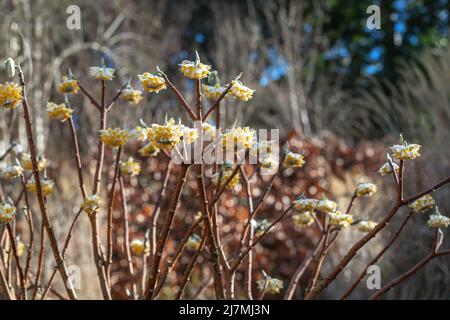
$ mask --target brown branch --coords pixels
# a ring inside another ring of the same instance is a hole
[[[76,131],[72,117],[69,118],[69,123],[71,131],[73,145],[74,151],[74,155],[76,162],[78,176],[79,184],[80,189],[82,194],[83,200],[87,197],[85,186],[83,179],[82,168],[82,166],[80,157],[79,146]]]
[[[197,120],[197,118],[195,114],[185,99],[175,86],[171,83],[167,76],[163,73],[161,73],[166,83],[169,87],[175,94],[178,100],[181,105],[185,110],[193,121]]]
[[[19,299],[27,300],[27,290],[26,292],[24,273],[20,259],[19,255],[18,254],[13,231],[9,223],[6,226],[10,241],[11,245],[11,249],[13,254],[13,256],[16,262],[16,267],[18,271],[21,290],[21,294],[19,297]]]
[[[94,106],[99,110],[101,110],[100,104],[96,101],[88,91],[84,88],[78,80],[77,82],[80,89],[87,97]]]
[[[121,95],[124,89],[128,86],[128,82],[124,84],[112,99],[106,106],[106,110],[109,111],[110,111],[115,102],[116,102]]]
[[[204,120],[205,122],[214,111],[217,107],[217,109],[220,108],[220,103],[223,99],[228,93],[232,86],[232,82],[230,82],[230,83],[223,92],[214,103],[210,109],[205,113],[204,118]]]

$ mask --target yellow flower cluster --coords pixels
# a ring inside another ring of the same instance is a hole
[[[308,211],[303,211],[305,212],[300,212],[293,215],[292,218],[292,219],[294,223],[297,227],[302,228],[306,227],[314,223],[314,219],[313,214],[315,213]]]
[[[435,205],[435,201],[433,197],[428,194],[416,200],[408,205],[411,210],[415,213],[422,213],[430,209]]]
[[[206,85],[202,85],[202,94],[206,96],[209,100],[217,100],[223,93],[226,89],[227,88],[219,85],[221,84],[215,84],[217,85],[210,86]],[[225,97],[230,94],[228,92]]]
[[[358,184],[358,185],[355,193],[357,197],[361,197],[365,196],[368,197],[372,195],[377,191],[377,187],[376,185],[371,183],[366,183],[362,182]]]
[[[138,153],[143,157],[156,157],[160,151],[161,150],[157,147],[151,142],[139,149]]]
[[[20,163],[22,167],[26,170],[32,171],[33,169],[32,161],[31,159],[31,155],[26,153],[21,153],[20,158]],[[47,164],[47,160],[44,158],[39,158],[38,161],[38,171],[42,171],[45,168]]]
[[[438,212],[438,214],[430,215],[429,219],[427,222],[428,226],[431,227],[436,228],[445,227],[449,227],[450,223],[450,218],[447,217],[442,215]]]
[[[164,125],[152,124],[150,128],[147,129],[147,134],[148,138],[157,148],[164,149],[171,149],[181,142],[181,138],[183,135],[183,127],[180,122],[178,125],[173,118],[168,119]]]
[[[73,111],[73,110],[67,107],[64,103],[58,104],[52,102],[48,102],[47,105],[46,110],[49,117],[49,118],[54,119],[60,120],[64,122],[70,118]]]
[[[47,196],[53,192],[54,188],[54,183],[52,180],[46,179],[41,179],[41,187],[43,195],[43,196]],[[37,191],[37,186],[35,182],[36,181],[31,181],[27,183],[26,187],[28,191],[32,193],[36,193]]]
[[[263,292],[263,291],[270,294],[275,294],[280,293],[280,292],[283,288],[283,281],[279,279],[270,277],[266,277],[265,279],[259,280],[257,281],[258,289],[259,291]]]
[[[392,173],[392,169],[390,164],[391,163],[387,162],[386,163],[382,165],[382,166],[378,171],[378,173],[382,176]],[[392,166],[397,173],[399,172],[399,167],[396,163],[392,162],[393,166]]]
[[[89,75],[92,77],[96,79],[105,80],[111,80],[115,77],[114,76],[115,69],[111,68],[101,67],[90,67],[89,71]]]
[[[251,155],[256,157],[259,156],[265,156],[270,155],[272,154],[274,141],[270,140],[261,140],[254,143],[250,151]]]
[[[147,139],[147,129],[139,126],[137,126],[137,127],[129,132],[129,138],[133,139],[137,139],[139,141],[146,141]]]
[[[272,170],[276,170],[278,166],[278,162],[274,160],[272,156],[265,156],[267,157],[263,157],[260,161],[260,166],[263,168]]]
[[[183,126],[182,129],[183,136],[183,140],[185,144],[190,144],[194,142],[198,137],[198,130],[194,128],[190,128]]]
[[[19,165],[10,165],[3,169],[1,174],[2,178],[9,180],[11,180],[22,176],[23,172],[23,168]]]
[[[377,225],[377,223],[373,221],[369,220],[364,220],[366,221],[360,221],[358,224],[358,231],[363,232],[371,232]]]
[[[254,130],[247,127],[236,127],[226,131],[222,136],[222,142],[224,149],[231,152],[234,151],[234,147],[237,146],[239,151],[241,148],[246,149],[251,148],[255,142],[256,136]]]
[[[130,243],[130,249],[132,254],[139,257],[144,255],[144,253],[147,254],[150,252],[150,247],[149,242],[142,239],[133,239]]]
[[[223,170],[216,173],[212,176],[212,183],[216,186],[219,184],[220,187],[223,187],[224,185],[232,175],[233,169],[229,168],[224,168]],[[232,189],[239,183],[240,178],[240,174],[238,173],[236,174],[235,174],[226,187],[226,188],[231,190]],[[220,183],[219,181],[220,178]]]
[[[288,151],[283,162],[283,165],[288,168],[298,168],[302,167],[305,163],[305,161],[303,155],[295,153]]]
[[[353,221],[353,216],[350,214],[346,214],[339,211],[335,211],[333,212],[329,212],[330,220],[330,225],[332,225],[337,226],[342,228],[346,228],[350,227]]]
[[[405,144],[407,143],[400,145],[395,145],[389,148],[392,150],[392,156],[397,160],[415,159],[416,158],[420,156],[419,149],[420,151],[421,145],[415,144]]]
[[[203,136],[204,140],[207,141],[212,140],[216,138],[216,131],[217,131],[216,127],[206,122],[204,122],[203,124],[202,122]]]
[[[132,89],[131,87],[127,87],[129,88],[124,89],[121,94],[121,98],[131,104],[138,104],[142,99],[142,93],[140,90]]]
[[[197,250],[200,246],[201,242],[201,238],[196,234],[193,234],[193,235],[189,237],[185,245],[187,249],[192,250]]]
[[[74,79],[70,79],[66,76],[63,76],[62,78],[62,82],[58,87],[58,91],[63,94],[77,94],[79,90],[79,86],[77,81]]]
[[[144,73],[138,76],[138,77],[141,82],[143,89],[149,92],[154,92],[158,93],[158,92],[167,88],[164,78],[163,78],[159,76],[146,72]]]
[[[26,246],[22,241],[18,240],[16,244],[16,251],[18,256],[20,257],[24,254],[26,250]]]
[[[195,62],[184,60],[180,65],[180,71],[187,77],[193,79],[201,79],[205,78],[209,75],[211,67],[210,65],[206,65],[202,63],[198,60]]]
[[[120,169],[122,174],[124,175],[133,177],[139,175],[139,174],[141,171],[141,167],[139,163],[135,161],[133,161],[135,160],[131,157],[130,156],[126,162],[121,162],[120,165]]]
[[[322,212],[327,213],[331,213],[337,210],[337,206],[336,202],[326,199],[324,199],[319,201],[316,207],[316,209]]]
[[[7,109],[13,109],[17,107],[21,102],[23,98],[22,88],[18,85],[12,82],[8,82],[4,84],[0,84],[0,107],[3,107]]]
[[[100,130],[100,137],[104,144],[108,145],[112,147],[121,147],[127,142],[129,134],[128,130],[126,130],[119,128],[111,129],[113,128],[109,128],[105,130]]]
[[[315,199],[299,198],[294,201],[294,209],[295,209],[300,212],[309,211],[314,211],[317,207],[319,201]]]
[[[16,214],[16,207],[8,203],[0,203],[0,223],[6,223],[12,222]]]
[[[91,214],[99,210],[100,206],[102,205],[102,201],[99,195],[96,194],[86,197],[81,207],[87,214]]]
[[[255,91],[242,84],[239,80],[233,80],[232,82],[232,86],[230,90],[233,96],[243,101],[247,101],[251,99],[252,99],[254,91]]]

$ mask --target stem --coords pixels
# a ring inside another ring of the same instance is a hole
[[[27,294],[25,286],[25,282],[24,273],[21,263],[19,255],[18,257],[17,249],[14,237],[13,231],[9,223],[6,226],[10,240],[11,244],[11,249],[13,253],[14,258],[16,262],[16,266],[19,274],[19,278],[22,294],[18,297],[24,300],[27,300]]]
[[[185,110],[193,121],[197,120],[195,113],[194,113],[189,105],[185,99],[175,86],[172,84],[166,75],[162,73],[162,75],[166,83],[169,87],[175,94],[178,100],[181,105]]]
[[[232,86],[232,82],[230,82],[230,83],[226,88],[224,91],[218,98],[210,109],[205,113],[204,117],[203,118],[205,122],[217,107],[218,110],[220,107],[220,103],[222,100],[226,95],[228,93]]]
[[[74,151],[74,155],[76,162],[78,176],[79,184],[80,189],[82,194],[83,200],[85,199],[87,195],[83,179],[82,168],[81,160],[80,157],[79,146],[76,131],[72,117],[69,118],[69,123],[71,131],[72,138]]]

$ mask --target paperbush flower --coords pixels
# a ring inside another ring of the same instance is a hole
[[[237,146],[239,151],[241,148],[246,149],[251,148],[255,142],[256,135],[254,130],[247,127],[237,127],[227,130],[222,136],[222,143],[224,148],[228,151],[234,151],[234,147]]]
[[[32,161],[31,159],[31,155],[26,153],[21,153],[20,158],[20,163],[22,167],[26,170],[32,171],[33,169]],[[46,167],[47,163],[47,159],[43,158],[39,158],[38,161],[38,171],[42,171]]]
[[[302,228],[306,227],[314,223],[313,212],[307,211],[303,211],[305,212],[300,212],[293,215],[292,218],[292,219],[294,223],[297,227]]]
[[[145,254],[143,253],[148,254],[150,250],[150,248],[149,243],[142,239],[133,239],[130,243],[130,249],[132,254],[136,256],[142,256]]]
[[[377,187],[376,185],[371,183],[366,183],[362,182],[358,184],[358,185],[355,193],[357,197],[361,197],[365,196],[367,197],[372,195],[377,191]]]
[[[120,169],[122,174],[128,176],[133,177],[139,175],[139,174],[141,171],[141,167],[139,163],[135,161],[133,161],[135,160],[131,157],[130,156],[126,162],[121,162],[120,165]]]
[[[132,139],[136,139],[139,141],[146,141],[147,139],[147,129],[139,126],[137,126],[137,127],[129,132],[129,138]]]
[[[254,91],[255,91],[242,84],[239,80],[233,80],[232,82],[232,86],[230,90],[231,94],[235,97],[243,101],[247,101],[251,99],[252,99]]]
[[[157,147],[151,142],[139,149],[138,153],[143,157],[156,157],[160,151],[161,150]]]
[[[23,168],[19,165],[10,165],[3,169],[1,173],[2,178],[9,180],[11,180],[22,176],[23,172]]]
[[[193,235],[189,237],[186,243],[186,248],[190,250],[197,250],[200,246],[201,242],[201,238],[197,234],[193,234]]]
[[[63,94],[77,94],[79,90],[79,86],[77,81],[75,79],[71,79],[66,76],[64,76],[63,75],[61,84],[58,87],[58,91]]]
[[[43,196],[47,196],[53,192],[54,188],[54,183],[52,180],[46,179],[42,179],[40,180],[41,184],[41,187]],[[26,186],[27,190],[32,193],[36,193],[37,191],[37,187],[35,181],[31,181],[26,184]]]
[[[210,65],[206,65],[202,63],[198,60],[194,62],[185,60],[180,65],[180,71],[187,77],[193,79],[201,79],[205,78],[209,75],[211,67]]]
[[[421,213],[427,211],[427,210],[432,208],[435,204],[435,200],[428,194],[416,200],[408,205],[411,210],[415,213]]]
[[[254,230],[254,234],[256,237],[260,237],[269,227],[270,225],[269,221],[266,219],[252,219],[251,222]]]
[[[18,240],[16,244],[16,251],[18,256],[21,257],[25,252],[27,247],[26,246],[21,240]]]
[[[73,111],[73,110],[67,107],[64,103],[58,104],[52,102],[48,102],[47,105],[46,110],[49,117],[49,118],[54,119],[60,120],[64,122],[70,118]]]
[[[268,156],[272,156],[273,151],[273,147],[274,141],[270,140],[261,140],[254,143],[250,151],[250,154],[255,157],[259,157],[262,158]]]
[[[138,76],[138,77],[144,90],[149,92],[153,92],[160,93],[158,92],[167,88],[164,78],[161,77],[157,75],[146,72],[144,73]]]
[[[180,123],[176,124],[174,119],[170,117],[170,119],[166,121],[164,125],[152,124],[150,128],[147,129],[147,135],[149,140],[157,147],[161,149],[171,149],[181,142],[181,138],[182,138],[185,127]]]
[[[102,205],[102,201],[99,195],[96,194],[86,197],[82,205],[82,209],[88,214],[91,214],[98,211],[99,210],[101,205]]]
[[[121,147],[127,142],[129,133],[128,130],[126,130],[119,128],[111,129],[113,128],[109,128],[105,130],[100,130],[100,137],[104,144],[108,145],[112,147]]]
[[[367,221],[360,221],[358,224],[358,231],[363,232],[371,232],[377,225],[377,223],[373,221],[369,220],[365,220]]]
[[[182,129],[183,139],[184,143],[189,144],[193,143],[198,137],[198,130],[194,128],[190,128],[183,126]]]
[[[207,98],[214,101],[218,99],[226,89],[227,88],[219,85],[221,84],[217,84],[212,86],[204,85],[203,83],[202,88],[202,94]],[[229,93],[227,93],[225,97],[229,95]]]
[[[130,103],[131,104],[138,104],[142,99],[142,92],[139,90],[132,89],[131,87],[128,87],[124,89],[121,94],[121,99],[122,99]]]
[[[436,209],[436,214],[430,215],[429,219],[427,222],[427,223],[429,227],[438,228],[445,227],[449,227],[450,223],[450,218],[447,217],[440,214],[441,213],[437,210]]]
[[[274,160],[272,156],[266,156],[260,160],[260,165],[262,168],[269,169],[276,169],[278,166],[278,162]]]
[[[0,203],[0,223],[5,224],[9,223],[14,220],[16,213],[16,207],[11,204],[7,203]]]
[[[96,79],[105,80],[111,80],[115,77],[114,76],[115,69],[111,68],[102,67],[98,67],[94,66],[95,67],[90,67],[89,71],[89,75],[92,77]]]
[[[267,293],[271,294],[275,294],[280,293],[280,292],[283,288],[283,281],[276,278],[268,277],[266,278],[261,280],[257,280],[258,290],[262,292],[264,291]]]
[[[313,211],[316,209],[319,202],[318,200],[314,199],[299,198],[294,201],[294,209],[295,209],[300,212],[307,211]]]
[[[203,124],[202,122],[203,136],[204,140],[206,140],[206,141],[215,139],[216,137],[217,130],[216,127],[206,122],[204,122]]]
[[[301,167],[305,164],[304,157],[300,154],[295,153],[288,151],[283,162],[283,165],[288,168],[299,168]]]
[[[22,89],[20,86],[15,83],[11,82],[8,82],[4,84],[0,84],[0,107],[2,107],[6,109],[13,109],[17,107],[21,102],[23,100],[23,96]]]
[[[333,212],[336,210],[337,206],[336,202],[326,199],[322,200],[320,200],[317,205],[316,209],[322,212],[327,213]]]
[[[410,144],[404,143],[406,144],[399,145],[395,145],[389,148],[392,150],[392,156],[397,160],[401,160],[414,159],[420,156],[419,149],[420,151],[421,145],[415,144]]]
[[[220,187],[223,187],[224,185],[232,174],[233,170],[231,168],[229,169],[223,169],[223,170],[216,173],[212,176],[212,182],[216,187],[218,183]],[[232,189],[239,183],[240,178],[240,174],[238,173],[234,175],[234,176],[228,184],[226,188],[231,190]],[[220,178],[220,183],[219,181]]]
[[[388,174],[392,173],[392,169],[390,164],[391,163],[387,162],[386,163],[382,165],[382,166],[378,171],[379,174],[383,176]],[[398,174],[399,170],[399,166],[395,163],[393,161],[393,167],[394,169]]]
[[[342,228],[349,228],[353,221],[353,217],[351,214],[347,214],[339,212],[340,211],[337,211],[333,212],[329,212],[330,220],[330,225],[338,226]]]

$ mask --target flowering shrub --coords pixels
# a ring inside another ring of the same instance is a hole
[[[397,197],[390,211],[379,221],[355,219],[352,211],[355,201],[372,196],[378,191],[374,183],[362,181],[357,186],[346,208],[341,208],[336,201],[323,197],[307,197],[304,190],[286,197],[287,201],[267,218],[261,218],[264,205],[269,199],[277,178],[288,172],[303,170],[308,166],[307,158],[286,145],[280,152],[273,141],[258,140],[255,129],[244,127],[223,128],[220,115],[221,102],[231,96],[249,102],[255,92],[240,81],[241,74],[222,87],[218,81],[212,86],[202,84],[202,80],[216,74],[197,56],[195,61],[183,61],[179,67],[181,74],[195,82],[194,103],[189,103],[164,72],[138,74],[142,89],[150,94],[166,94],[161,91],[170,88],[193,124],[183,124],[173,118],[166,118],[165,123],[141,124],[132,129],[108,127],[108,112],[119,99],[134,105],[141,103],[143,93],[128,82],[121,88],[110,102],[106,102],[106,85],[114,79],[115,70],[106,66],[89,68],[89,75],[101,84],[101,98],[98,102],[80,81],[69,72],[57,89],[64,96],[64,103],[48,102],[46,111],[49,117],[69,126],[72,136],[79,191],[82,200],[72,220],[64,242],[57,241],[48,212],[56,208],[47,208],[46,197],[57,197],[54,181],[47,176],[45,159],[36,154],[33,133],[22,70],[17,65],[19,84],[11,82],[0,85],[0,105],[2,109],[13,109],[22,104],[27,132],[29,153],[14,154],[11,147],[1,158],[3,162],[11,152],[10,161],[2,173],[2,183],[21,183],[21,196],[13,200],[2,195],[0,207],[0,221],[10,239],[9,245],[15,259],[19,281],[13,282],[4,274],[12,265],[10,260],[0,260],[0,283],[9,299],[47,298],[52,290],[55,273],[60,273],[67,296],[77,300],[77,292],[73,286],[65,261],[74,226],[83,212],[90,222],[93,258],[103,299],[116,298],[114,288],[124,289],[130,299],[156,299],[165,297],[165,287],[172,286],[172,298],[182,299],[198,262],[204,255],[210,263],[212,277],[203,280],[199,290],[212,286],[215,298],[232,299],[244,296],[251,299],[274,295],[290,300],[294,297],[301,281],[307,284],[302,293],[305,299],[316,299],[336,278],[364,246],[388,225],[400,209],[409,207],[411,214],[432,212],[427,223],[435,232],[435,239],[425,259],[372,294],[374,299],[401,283],[431,260],[450,253],[450,249],[442,249],[443,228],[450,226],[450,219],[440,212],[431,194],[450,182],[450,176],[411,196],[404,195],[405,165],[420,156],[421,145],[408,143],[401,137],[399,144],[393,146],[387,160],[378,171],[381,176],[393,177]],[[296,269],[291,278],[280,279],[254,268],[254,255],[262,240],[281,223],[290,223],[302,231],[313,229],[318,238],[316,244]],[[146,231],[143,237],[130,235],[129,200],[125,188],[133,188],[132,180],[147,173],[139,161],[159,155],[167,165],[164,177],[147,224],[140,226]],[[76,130],[68,95],[80,92],[87,96],[100,115],[97,143],[96,166],[91,190],[85,182],[86,170],[81,163]],[[31,236],[35,232],[32,226],[33,202],[38,202],[39,211],[56,264],[52,274],[48,279],[41,279],[42,263],[38,264],[38,273],[32,274],[30,269],[33,253],[32,243],[26,244],[15,239],[11,224],[20,213],[22,201]],[[247,213],[232,234],[234,238],[225,243],[223,233],[231,228],[224,223],[219,208],[220,202],[240,194],[236,189],[244,190],[244,199],[236,200],[245,203]],[[364,234],[326,276],[322,269],[330,250],[340,235],[353,228]],[[120,210],[120,222],[123,227],[123,251],[126,257],[125,265],[129,278],[124,284],[115,278],[118,239],[114,235],[116,225],[113,210]],[[367,268],[378,261],[395,241],[403,229],[403,224],[383,249],[344,293],[342,298],[348,297],[364,278]],[[185,206],[188,226],[177,226],[176,221],[187,185],[191,185],[195,191]],[[180,266],[185,249],[189,257],[181,278],[176,278],[176,284],[170,283],[170,276],[176,266]],[[103,184],[105,157],[112,156],[114,175],[108,184]],[[232,158],[225,161],[209,162],[211,149],[213,154],[226,152]],[[251,192],[254,182],[262,185],[258,198]],[[178,237],[175,249],[168,245],[172,236]],[[214,102],[206,109],[202,95]],[[244,274],[245,282],[235,281],[239,272]],[[263,169],[272,168],[270,176],[264,178]],[[167,184],[171,175],[177,179],[174,185]],[[214,124],[208,122],[211,115],[215,115]],[[251,157],[256,155],[257,163],[251,163]],[[128,155],[127,161],[121,158],[124,154]],[[100,236],[104,230],[106,241]],[[259,280],[254,281],[255,270]],[[37,288],[45,288],[39,294]]]

